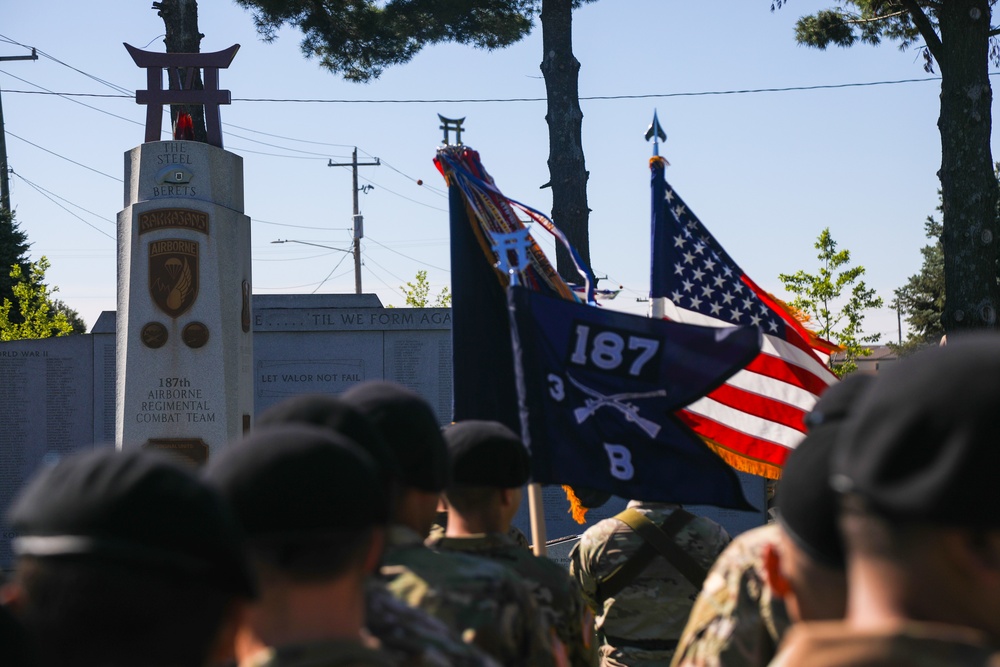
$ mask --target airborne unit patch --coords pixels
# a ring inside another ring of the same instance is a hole
[[[158,308],[171,317],[176,318],[189,310],[197,298],[199,285],[199,242],[182,239],[164,239],[151,242],[149,246],[149,286],[151,298]]]

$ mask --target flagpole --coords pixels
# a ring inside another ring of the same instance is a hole
[[[521,424],[522,439],[530,452],[531,446],[528,408],[526,402],[526,389],[523,372],[522,354],[519,336],[514,317],[515,309],[513,298],[513,288],[516,284],[515,272],[511,272],[511,281],[507,289],[508,306],[515,370],[515,378],[518,396],[519,412]],[[546,556],[547,531],[543,509],[543,498],[540,484],[532,482],[527,487],[530,528],[532,543],[532,551],[537,556]]]
[[[656,167],[655,161],[665,164],[666,161],[659,157],[659,140],[666,141],[667,136],[659,122],[655,108],[652,122],[646,132],[645,137],[647,141],[653,139],[653,156],[650,162],[654,175]],[[651,281],[649,297],[650,301],[650,316],[655,319],[664,319],[666,315],[665,310],[665,304],[663,298],[654,298],[652,292],[652,281]],[[656,227],[658,222],[656,197],[658,192],[654,185],[652,189],[651,214],[651,238],[655,244],[657,233]],[[661,163],[660,168],[664,168]]]
[[[497,268],[508,275],[509,279],[506,291],[516,390],[518,395],[518,408],[522,440],[530,453],[532,447],[522,357],[522,351],[519,334],[516,324],[513,288],[519,285],[520,271],[527,267],[527,248],[531,241],[528,229],[524,228],[510,233],[490,233],[494,251],[498,257]],[[532,482],[527,488],[532,550],[536,556],[546,556],[546,528],[543,510],[543,499],[540,484]],[[517,259],[511,263],[511,253]]]
[[[532,552],[537,556],[546,556],[547,552],[546,543],[547,537],[545,520],[543,510],[543,499],[541,489],[541,485],[533,482],[528,485],[528,491],[529,513],[531,520]]]

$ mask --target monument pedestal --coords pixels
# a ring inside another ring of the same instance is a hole
[[[170,450],[201,462],[249,429],[253,407],[250,220],[244,213],[242,158],[223,149],[190,140],[143,143],[126,154],[125,207],[118,215],[118,268],[116,442],[119,449],[144,446]]]

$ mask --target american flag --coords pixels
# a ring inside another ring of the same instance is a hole
[[[811,333],[771,296],[759,288],[734,262],[664,179],[665,160],[656,156],[651,160],[652,182],[652,248],[651,315],[685,323],[711,326],[754,325],[762,328],[763,350],[753,361],[714,391],[677,414],[714,449],[737,469],[777,479],[786,457],[804,436],[803,416],[810,411],[821,393],[837,379],[825,364],[836,347]]]

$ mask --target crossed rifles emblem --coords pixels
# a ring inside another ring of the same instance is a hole
[[[628,400],[666,396],[666,390],[662,389],[648,392],[634,392],[605,395],[582,384],[567,373],[566,378],[577,388],[590,396],[585,401],[584,406],[574,409],[574,416],[578,424],[581,424],[603,407],[610,407],[622,413],[627,421],[635,424],[640,428],[651,438],[655,438],[661,429],[660,425],[641,416],[638,407]]]

